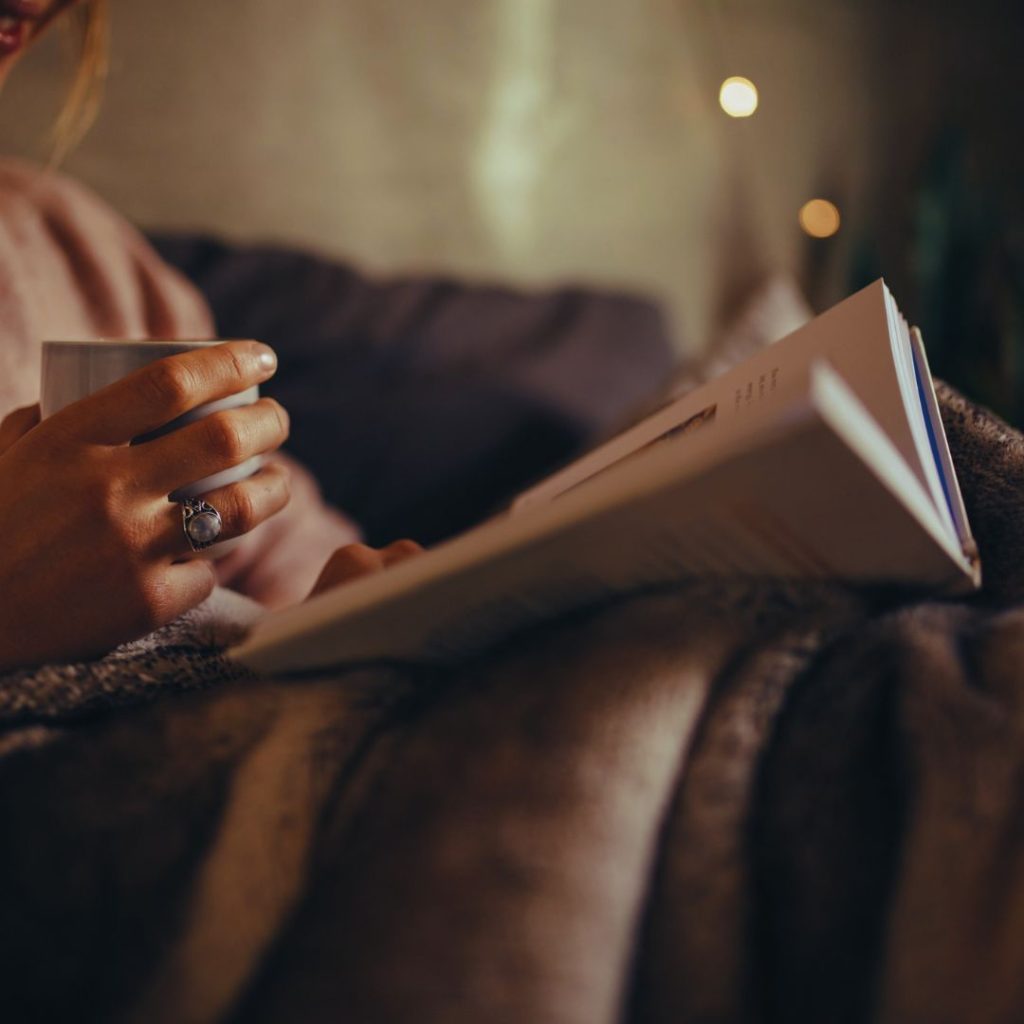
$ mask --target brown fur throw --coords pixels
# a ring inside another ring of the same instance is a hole
[[[355,672],[296,684],[229,677],[203,615],[140,648],[118,652],[118,668],[47,669],[37,692],[26,677],[0,684],[0,981],[0,1006],[5,1020],[533,1022],[670,1021],[996,1021],[1024,1019],[1024,845],[1020,838],[1024,784],[1024,569],[1020,560],[1024,511],[1024,439],[945,389],[944,416],[987,575],[984,592],[968,602],[920,601],[822,586],[698,582],[579,613],[529,632],[455,670]]]

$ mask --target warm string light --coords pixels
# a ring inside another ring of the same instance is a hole
[[[818,198],[806,202],[799,212],[799,223],[804,232],[812,237],[821,239],[831,237],[837,233],[841,225],[840,211],[834,203],[824,199]]]
[[[740,76],[733,76],[726,79],[720,87],[719,100],[722,110],[732,118],[748,118],[758,110],[759,96],[757,88],[750,79]],[[832,237],[839,231],[841,224],[841,213],[835,204],[825,199],[816,198],[809,201],[800,209],[798,217],[801,228],[809,236],[820,239]]]
[[[725,80],[720,88],[719,101],[724,112],[733,118],[743,118],[750,117],[757,110],[759,101],[758,91],[753,82],[746,78],[738,76],[734,76]]]

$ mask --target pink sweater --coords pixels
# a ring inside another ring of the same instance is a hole
[[[201,296],[183,277],[163,263],[140,235],[89,191],[62,176],[17,161],[0,160],[0,419],[14,408],[38,401],[42,338],[216,338],[212,317]],[[343,516],[325,506],[310,475],[292,462],[292,501],[287,509],[254,531],[239,548],[217,565],[222,582],[268,604],[279,605],[300,599],[308,592],[328,556],[337,547],[358,539],[355,527]]]

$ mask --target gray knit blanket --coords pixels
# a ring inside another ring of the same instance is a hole
[[[986,574],[983,592],[965,602],[815,585],[698,581],[575,612],[451,669],[364,668],[322,679],[274,683],[245,676],[219,653],[253,611],[227,594],[150,638],[91,665],[57,666],[0,680],[0,1017],[5,1021],[679,1022],[684,1021],[1017,1021],[1024,1012],[1024,438],[946,389],[943,412]]]

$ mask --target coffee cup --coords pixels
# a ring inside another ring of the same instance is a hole
[[[45,418],[156,360],[197,349],[216,346],[224,341],[146,340],[46,340],[42,344],[41,415]],[[175,502],[201,495],[244,479],[256,472],[262,464],[262,457],[256,456],[238,465],[197,480],[172,492],[168,499]],[[215,412],[251,404],[259,398],[259,386],[252,386],[230,396],[198,406],[144,438],[135,439],[134,444],[163,435]],[[208,549],[218,555],[226,553],[229,541]]]

